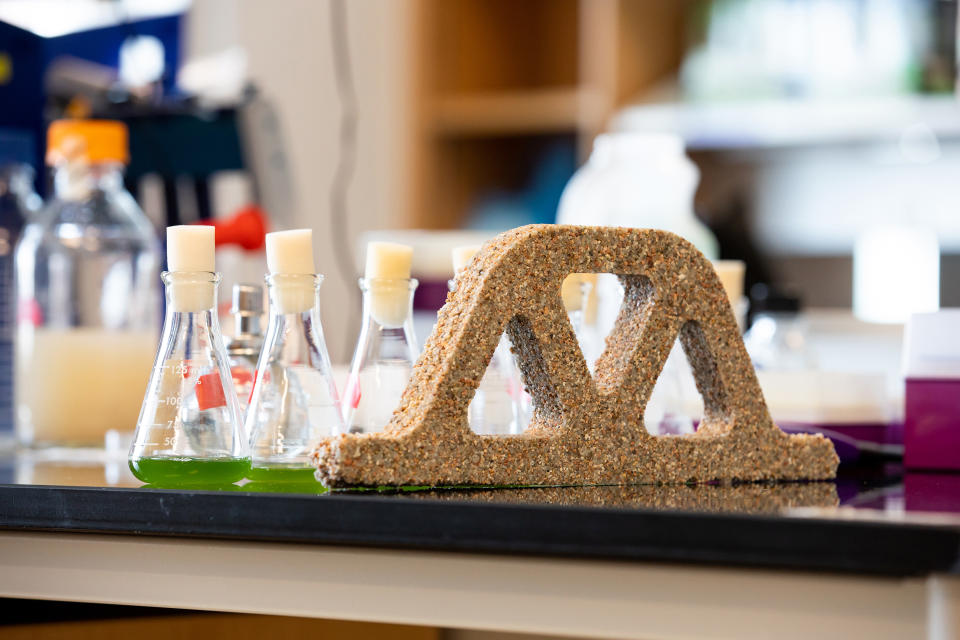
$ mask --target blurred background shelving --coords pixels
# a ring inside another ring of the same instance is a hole
[[[626,97],[639,93],[677,68],[682,56],[686,13],[692,2],[668,0],[532,0],[524,2],[505,0],[418,0],[415,23],[418,45],[414,67],[417,89],[414,100],[415,152],[408,171],[415,186],[407,206],[409,226],[428,228],[494,227],[500,219],[470,218],[484,194],[539,190],[544,213],[531,213],[532,221],[548,221],[546,213],[554,209],[564,182],[589,151],[591,141]],[[562,158],[551,167],[547,157],[551,152]],[[538,167],[547,174],[537,183]]]
[[[851,257],[856,236],[868,220],[875,225],[918,220],[938,230],[942,249],[942,304],[960,304],[960,288],[953,284],[960,244],[960,218],[948,210],[960,197],[952,176],[960,167],[960,108],[955,97],[957,3],[951,0],[793,2],[740,0],[417,0],[410,25],[415,47],[410,66],[410,136],[402,176],[407,185],[402,226],[414,228],[495,230],[532,222],[551,222],[566,179],[588,156],[593,138],[603,130],[670,132],[680,135],[701,171],[696,213],[720,235],[723,257],[746,258],[764,271],[759,276],[791,286],[812,306],[849,307],[852,295]]]
[[[722,257],[747,259],[749,281],[765,280],[790,287],[811,307],[851,308],[853,280],[852,256],[855,239],[866,227],[917,222],[937,233],[941,252],[941,305],[960,305],[960,180],[960,110],[955,96],[957,0],[372,0],[368,2],[288,0],[279,11],[274,3],[221,0],[93,1],[64,2],[63,23],[81,6],[149,35],[126,4],[169,6],[169,41],[159,90],[141,99],[148,109],[182,103],[187,113],[205,123],[218,107],[236,111],[239,151],[229,167],[203,168],[212,198],[197,198],[201,181],[179,167],[145,176],[137,191],[145,210],[158,226],[164,218],[162,203],[175,205],[180,219],[228,215],[254,200],[277,227],[314,226],[318,269],[330,275],[323,289],[333,300],[354,297],[363,237],[372,230],[415,229],[497,231],[528,223],[553,222],[564,185],[589,155],[595,135],[605,131],[654,131],[680,134],[700,172],[695,212],[719,237]],[[331,310],[325,318],[335,361],[347,359],[356,317]],[[42,27],[53,4],[0,0],[0,21],[31,20]],[[244,256],[221,256],[228,269],[247,279],[263,270]],[[31,105],[34,128],[71,105]],[[108,100],[93,104],[93,114],[131,119],[134,115]],[[136,178],[157,154],[139,153],[129,175]],[[355,100],[344,94],[340,78],[347,71],[354,82]],[[207,84],[186,81],[204,64]],[[353,139],[343,137],[343,120],[356,121]],[[17,50],[0,46],[0,92],[14,85],[3,85],[3,52]],[[4,126],[20,126],[9,108]],[[18,65],[12,82],[29,75]],[[342,22],[333,18],[336,6],[343,6]],[[335,32],[344,36],[339,52]]]

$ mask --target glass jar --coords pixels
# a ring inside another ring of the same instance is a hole
[[[67,120],[53,122],[49,129],[47,162],[54,170],[54,196],[25,228],[15,256],[18,306],[16,361],[17,436],[22,444],[36,446],[102,446],[107,431],[133,432],[152,364],[160,324],[159,243],[154,229],[123,184],[123,168],[128,156],[126,126],[119,122]]]

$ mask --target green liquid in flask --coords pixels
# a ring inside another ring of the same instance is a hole
[[[270,483],[285,482],[303,484],[307,484],[314,483],[319,485],[314,476],[315,469],[310,467],[274,465],[272,466],[252,466],[246,475],[251,481]]]
[[[173,484],[193,485],[212,485],[235,482],[244,478],[250,469],[250,460],[246,458],[229,458],[145,457],[129,461],[129,468],[136,477],[144,482],[169,486]]]

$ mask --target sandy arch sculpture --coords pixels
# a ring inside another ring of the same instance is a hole
[[[819,435],[786,435],[772,422],[724,291],[710,262],[692,245],[673,233],[654,230],[533,224],[506,232],[489,241],[458,277],[389,425],[382,433],[341,435],[324,440],[313,455],[320,479],[329,486],[424,485],[577,485],[658,482],[828,479],[835,476],[838,459],[830,441]],[[504,330],[510,339],[535,409],[531,424],[522,435],[478,436],[468,428],[467,408]],[[560,284],[569,273],[616,273],[626,291],[620,314],[591,377],[560,298]],[[678,334],[704,401],[705,417],[696,433],[689,436],[650,436],[643,425],[644,408]]]

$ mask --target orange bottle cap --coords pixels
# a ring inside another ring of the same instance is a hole
[[[72,119],[52,121],[48,129],[46,162],[49,166],[68,159],[83,159],[90,163],[107,162],[119,162],[125,164],[129,162],[128,136],[127,126],[120,121]]]

